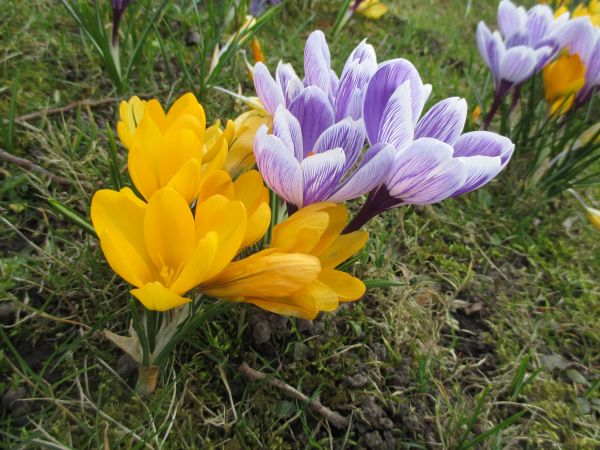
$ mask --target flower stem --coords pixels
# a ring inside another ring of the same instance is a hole
[[[156,388],[158,375],[159,371],[159,366],[155,365],[148,366],[140,365],[138,367],[138,378],[136,384],[135,390],[140,396],[145,397],[150,395],[154,392]]]
[[[402,204],[401,200],[393,197],[390,195],[386,186],[383,185],[370,192],[366,202],[358,213],[346,227],[341,234],[345,234],[359,230],[364,225],[375,216],[389,209]]]

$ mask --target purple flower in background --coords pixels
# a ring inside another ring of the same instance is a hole
[[[273,115],[281,104],[292,111],[292,104],[303,92],[312,87],[320,89],[324,95],[320,95],[333,111],[335,122],[347,117],[359,119],[362,113],[362,98],[366,84],[377,68],[377,64],[375,52],[372,46],[363,41],[355,48],[346,61],[340,78],[331,68],[330,52],[324,34],[318,30],[310,34],[306,43],[304,53],[304,80],[300,79],[291,65],[279,62],[274,79],[264,64],[260,63],[256,64],[254,70],[254,81],[257,94],[268,113]]]
[[[336,123],[334,119],[334,112],[322,90],[315,86],[309,86],[295,99],[289,112],[283,105],[278,106],[273,119],[273,134],[267,134],[266,125],[259,129],[255,138],[254,151],[258,168],[267,184],[294,209],[321,201],[343,202],[369,192],[383,182],[393,158],[393,147],[382,143],[372,146],[362,155],[365,139],[365,131],[362,121],[347,117]]]
[[[279,5],[281,2],[281,0],[251,0],[249,8],[251,15],[256,17],[262,15],[267,8],[271,6]]]
[[[119,35],[119,27],[122,16],[125,10],[132,0],[112,0],[113,19],[112,32],[112,44],[114,48],[118,45]]]
[[[367,201],[359,213],[348,226],[346,232],[354,231],[376,215],[395,206],[407,204],[421,205],[433,203],[470,192],[488,183],[508,164],[515,146],[509,139],[488,131],[478,131],[462,134],[466,119],[467,107],[465,100],[454,97],[439,101],[420,119],[424,106],[432,87],[423,84],[417,71],[411,63],[401,58],[383,63],[368,83],[364,100],[363,113],[368,141],[373,146],[391,145],[394,149],[394,156],[383,184],[371,192]]]

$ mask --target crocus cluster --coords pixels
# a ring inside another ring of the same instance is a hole
[[[406,59],[394,59],[377,64],[374,48],[363,40],[350,54],[339,77],[331,67],[329,49],[322,32],[316,31],[308,37],[304,53],[304,79],[300,79],[290,64],[278,63],[274,78],[263,64],[257,64],[254,75],[256,91],[266,111],[274,117],[271,133],[264,126],[258,130],[254,144],[254,152],[258,168],[269,187],[287,202],[289,212],[320,201],[343,202],[369,193],[367,201],[345,232],[355,231],[377,214],[396,206],[405,204],[424,205],[467,193],[484,185],[496,176],[510,160],[514,146],[509,139],[486,131],[463,133],[467,114],[467,105],[464,99],[454,97],[440,101],[422,114],[432,89],[430,85],[424,84],[416,68]]]
[[[594,27],[589,17],[580,15],[572,18],[569,12],[561,12],[555,15],[548,5],[537,5],[528,10],[522,7],[518,7],[509,0],[503,0],[499,3],[497,19],[499,30],[492,33],[483,21],[478,24],[476,36],[479,53],[492,73],[495,89],[494,100],[483,126],[487,127],[502,101],[510,92],[514,92],[513,107],[518,99],[521,85],[543,69],[546,89],[546,97],[551,105],[551,113],[568,110],[574,100],[582,104],[591,96],[594,89],[600,82],[600,53],[599,32]]]
[[[318,203],[299,211],[274,227],[268,248],[257,252],[249,251],[265,234],[271,222],[269,195],[258,171],[248,170],[248,141],[255,131],[256,120],[264,121],[254,112],[230,122],[223,131],[218,123],[207,128],[203,108],[192,94],[184,94],[165,112],[157,100],[144,101],[135,97],[121,104],[118,134],[128,153],[128,168],[134,187],[141,197],[128,187],[115,191],[103,188],[94,195],[91,207],[91,218],[105,256],[112,269],[135,288],[130,292],[148,309],[162,312],[192,301],[185,295],[191,290],[226,300],[252,303],[269,311],[313,319],[319,312],[335,310],[340,301],[352,301],[361,297],[366,287],[361,281],[334,268],[364,247],[367,236],[363,231],[341,236],[348,219],[346,208],[332,203]]]

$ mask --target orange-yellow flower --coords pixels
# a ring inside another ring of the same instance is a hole
[[[563,54],[556,60],[548,64],[543,70],[543,77],[545,92],[545,97],[547,101],[551,106],[550,114],[564,114],[570,109],[574,101],[576,95],[583,87],[585,83],[585,76],[586,68],[577,54]]]
[[[348,212],[344,206],[330,203],[316,203],[299,210],[285,221],[274,227],[270,248],[239,261],[234,262],[217,277],[205,285],[204,291],[213,296],[252,303],[264,309],[280,314],[312,319],[321,311],[334,311],[340,303],[359,299],[365,293],[365,286],[360,280],[334,268],[362,249],[368,237],[366,232],[359,231],[343,235],[341,233],[348,221]],[[288,267],[284,265],[280,267],[272,262],[286,255],[310,255],[318,260],[321,268],[313,280],[291,293],[281,289],[278,282],[286,286],[285,280],[273,280],[274,275]],[[247,275],[262,272],[262,277],[251,278]]]
[[[376,20],[380,18],[388,12],[388,6],[384,3],[379,0],[363,0],[356,9],[356,12],[370,19]]]

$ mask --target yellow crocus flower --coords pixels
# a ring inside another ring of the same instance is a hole
[[[583,4],[579,4],[574,10],[572,14],[572,18],[588,16],[593,25],[600,28],[600,0],[590,0],[586,8]]]
[[[348,213],[345,206],[322,202],[313,204],[301,209],[284,221],[274,227],[270,248],[239,261],[234,262],[217,277],[205,284],[204,291],[218,297],[251,303],[263,309],[280,314],[312,319],[321,311],[332,311],[338,307],[339,303],[357,300],[365,293],[365,286],[360,280],[335,268],[364,247],[369,234],[361,231],[340,235],[348,221]],[[320,269],[316,278],[290,294],[280,289],[277,282],[268,280],[280,270],[272,265],[271,259],[281,258],[284,254],[293,255],[304,255],[318,258]],[[257,285],[255,280],[251,280],[244,274],[262,272],[261,282]]]
[[[379,0],[363,0],[356,9],[356,12],[370,19],[378,19],[388,12],[388,6]]]
[[[229,149],[224,168],[235,178],[239,173],[249,170],[255,165],[254,152],[254,138],[257,131],[262,125],[267,125],[270,129],[272,125],[272,117],[263,111],[252,109],[241,114],[233,120],[228,120],[224,132],[224,137],[228,144]]]
[[[183,295],[203,281],[211,278],[218,274],[228,265],[238,252],[246,233],[247,219],[245,207],[241,201],[229,200],[222,196],[214,196],[197,205],[194,216],[187,202],[177,191],[168,186],[156,191],[148,203],[144,203],[127,187],[119,191],[103,190],[97,191],[92,200],[91,211],[92,222],[100,240],[101,247],[109,265],[120,276],[135,287],[131,292],[147,309],[164,311],[189,302]]]
[[[569,192],[574,195],[581,205],[585,210],[587,218],[591,225],[598,230],[600,230],[600,210],[591,207],[587,205],[583,198],[575,191],[573,189],[569,189]]]
[[[129,102],[122,102],[120,108],[121,119],[116,129],[123,144],[128,150],[128,167],[131,178],[139,192],[147,201],[160,188],[168,186],[179,192],[189,204],[193,202],[207,175],[222,168],[227,157],[227,144],[219,127],[211,127],[205,130],[206,122],[204,110],[193,94],[187,93],[178,99],[166,113],[156,99],[145,102],[134,96]]]
[[[570,109],[574,101],[576,95],[585,83],[585,76],[586,68],[578,55],[563,54],[559,58],[545,66],[543,70],[543,77],[545,92],[545,97],[547,101],[551,106],[550,114],[564,114]]]

